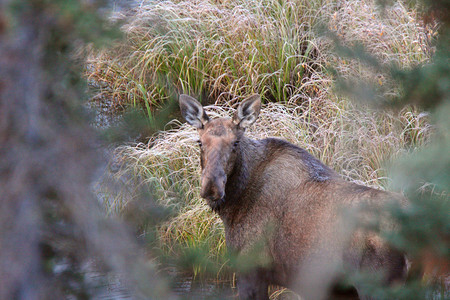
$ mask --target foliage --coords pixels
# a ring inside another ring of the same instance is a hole
[[[399,225],[398,230],[391,232],[380,232],[396,247],[404,251],[412,263],[408,282],[403,287],[388,288],[384,287],[372,277],[361,274],[353,278],[366,284],[369,293],[383,299],[443,299],[449,297],[450,247],[450,203],[449,198],[450,176],[450,142],[448,114],[450,113],[450,42],[450,24],[445,15],[438,13],[433,21],[439,29],[433,42],[436,54],[426,63],[407,68],[378,61],[361,51],[353,52],[363,63],[376,65],[378,71],[389,76],[398,87],[399,93],[392,97],[381,95],[372,104],[386,108],[386,106],[402,107],[406,104],[414,104],[422,109],[427,109],[430,113],[435,131],[428,143],[415,151],[403,155],[394,160],[390,167],[394,187],[402,189],[409,200],[408,207],[392,206],[386,208]],[[433,3],[424,2],[421,8],[425,13],[449,11],[445,1],[433,1]],[[341,45],[341,49],[348,53],[349,49]]]
[[[121,277],[127,292],[138,297],[171,297],[166,283],[155,275],[155,265],[143,256],[134,238],[123,223],[113,219],[106,219],[96,198],[91,191],[92,180],[100,166],[100,160],[93,143],[98,140],[88,121],[81,100],[87,99],[85,82],[80,76],[83,65],[74,58],[81,46],[90,42],[103,42],[117,36],[118,31],[107,25],[100,16],[96,5],[91,1],[29,0],[0,2],[0,138],[0,189],[2,193],[0,207],[0,299],[18,299],[89,298],[98,296],[103,291],[97,287],[102,284],[91,277],[97,272]]]

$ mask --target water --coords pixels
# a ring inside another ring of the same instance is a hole
[[[234,299],[238,289],[232,287],[231,281],[221,281],[213,279],[206,279],[200,280],[196,279],[191,275],[180,273],[172,273],[172,275],[166,278],[170,284],[172,292],[181,299]],[[84,269],[84,285],[89,288],[92,299],[109,299],[114,300],[135,299],[132,293],[126,286],[119,276],[110,274],[106,275],[98,272],[89,266]]]
[[[225,280],[222,281],[210,278],[201,280],[196,279],[191,275],[183,275],[180,273],[174,278],[175,280],[172,285],[172,289],[175,293],[177,295],[184,299],[234,299],[237,294],[237,289],[232,286],[232,282]]]

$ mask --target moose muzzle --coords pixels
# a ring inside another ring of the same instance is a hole
[[[205,199],[213,202],[218,201],[224,198],[225,194],[226,175],[224,171],[217,167],[216,170],[211,170],[211,168],[206,168],[202,173],[202,178],[201,197]]]

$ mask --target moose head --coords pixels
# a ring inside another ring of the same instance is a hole
[[[182,115],[189,124],[197,128],[200,138],[198,142],[201,150],[201,196],[214,208],[224,202],[226,181],[228,177],[234,171],[235,163],[240,151],[240,141],[244,133],[245,129],[255,122],[259,114],[261,104],[260,95],[253,95],[242,102],[238,107],[236,112],[232,118],[221,118],[210,120],[200,103],[195,99],[187,95],[180,95],[179,101]]]

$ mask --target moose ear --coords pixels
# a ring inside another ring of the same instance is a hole
[[[259,95],[253,95],[248,98],[241,103],[238,107],[236,112],[233,118],[233,122],[241,128],[246,128],[253,124],[256,120],[259,115],[260,110],[261,106],[261,100]]]
[[[202,105],[194,98],[184,94],[182,94],[179,98],[180,109],[183,117],[189,124],[199,129],[203,128],[203,126],[210,120],[206,113],[203,109]]]

